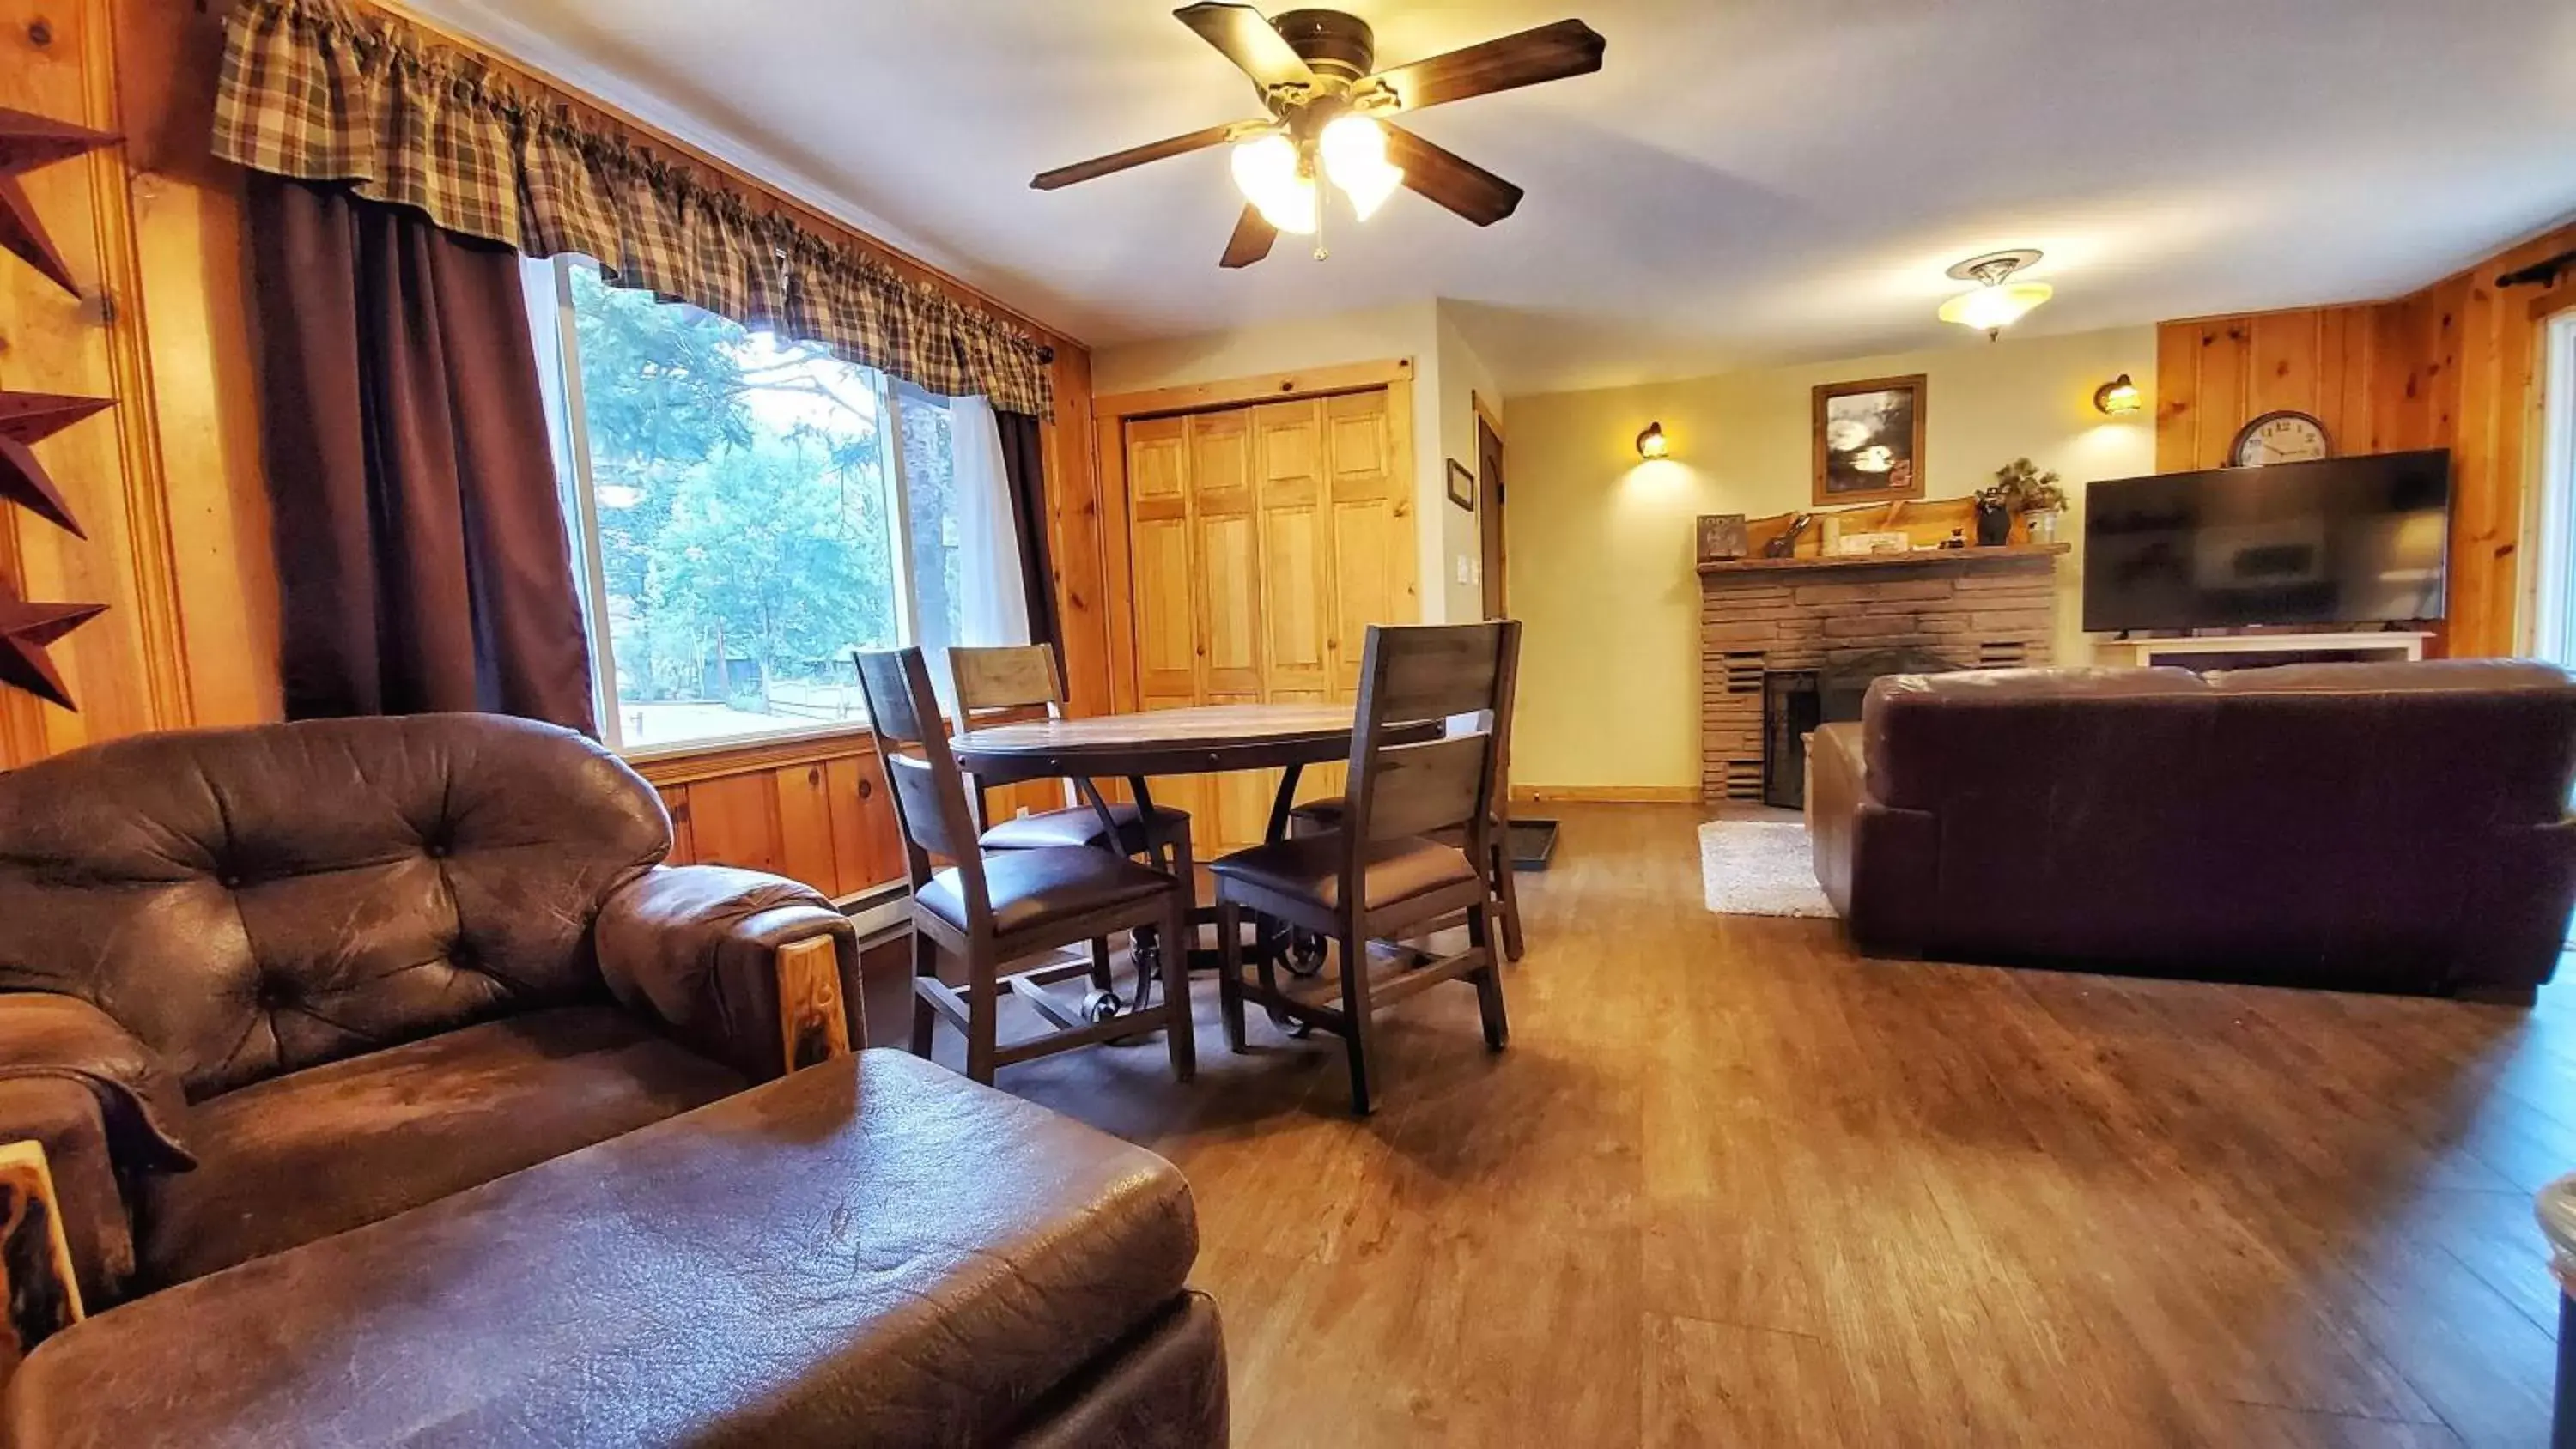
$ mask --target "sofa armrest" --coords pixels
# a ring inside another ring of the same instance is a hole
[[[700,1052],[733,1066],[754,1082],[771,1080],[808,1061],[788,1033],[800,1015],[821,1014],[821,1035],[843,1048],[865,1040],[856,932],[847,919],[812,888],[766,873],[716,866],[665,867],[649,870],[608,897],[593,929],[598,959],[610,992],[627,1008],[649,1014]],[[795,1004],[782,1007],[783,990]]]

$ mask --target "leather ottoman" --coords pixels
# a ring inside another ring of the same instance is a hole
[[[1213,1304],[1183,1286],[1196,1254],[1194,1207],[1179,1171],[1152,1154],[898,1052],[872,1051],[828,1063],[386,1220],[207,1276],[108,1311],[43,1343],[8,1386],[8,1442],[16,1448],[252,1445],[1220,1445],[1228,1437],[1224,1348]]]

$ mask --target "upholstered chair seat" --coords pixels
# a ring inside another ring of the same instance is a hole
[[[1039,849],[1053,847],[1105,848],[1109,842],[1098,811],[1087,804],[1028,814],[993,825],[979,836],[979,843],[987,851]],[[1176,836],[1186,839],[1192,820],[1187,812],[1156,805],[1149,824],[1140,814],[1139,807],[1131,802],[1109,802],[1107,808],[1117,831],[1117,848],[1121,854],[1140,855]]]

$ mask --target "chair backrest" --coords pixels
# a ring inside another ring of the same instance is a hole
[[[911,648],[856,654],[858,673],[872,733],[906,845],[910,882],[916,890],[929,881],[931,854],[941,855],[957,863],[970,911],[980,919],[987,902],[980,852],[961,772],[951,749],[921,649]]]
[[[671,823],[654,790],[606,749],[566,729],[493,714],[348,718],[137,736],[85,748],[0,775],[0,990],[42,990],[85,999],[110,1014],[172,1067],[192,1099],[505,1014],[606,997],[590,932],[602,901],[669,852]]]
[[[1465,830],[1481,873],[1509,738],[1521,625],[1515,620],[1458,625],[1371,627],[1367,636],[1349,775],[1346,870],[1355,875],[1366,842],[1453,829]],[[1443,721],[1442,737],[1413,743],[1393,743],[1403,726]]]
[[[955,699],[961,717],[979,712],[1046,705],[1053,713],[1065,698],[1053,648],[1043,644],[1014,646],[952,646],[947,652]]]

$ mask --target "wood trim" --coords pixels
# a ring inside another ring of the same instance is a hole
[[[5,1379],[44,1339],[82,1320],[85,1314],[53,1184],[42,1145],[31,1139],[0,1144],[0,1249],[0,1286],[5,1286],[8,1312],[0,1330],[0,1379]]]
[[[195,719],[183,630],[166,472],[143,306],[144,292],[125,147],[115,144],[88,154],[93,220],[99,245],[100,306],[111,325],[107,330],[129,535],[130,559],[146,693],[156,728],[187,728]],[[91,127],[122,131],[113,17],[101,5],[83,18],[85,107]]]
[[[1507,441],[1508,437],[1499,412],[1479,391],[1471,389],[1470,398],[1472,412],[1488,426],[1498,439]]]
[[[784,1071],[790,1072],[851,1053],[846,1005],[843,994],[836,942],[830,934],[793,942],[779,948],[775,957]]]
[[[1075,341],[1056,329],[939,268],[899,250],[765,180],[743,170],[570,83],[497,51],[493,46],[391,0],[366,0],[367,4],[490,66],[515,84],[537,89],[570,104],[574,111],[631,131],[638,139],[704,169],[744,191],[755,212],[775,209],[842,239],[896,269],[933,284],[1045,340]]]
[[[2541,323],[2561,312],[2576,309],[2576,279],[2562,281],[2533,300],[2530,305],[2529,316],[2535,324]]]
[[[1121,427],[1130,418],[1155,414],[1186,412],[1355,391],[1410,382],[1414,375],[1412,358],[1400,358],[1289,371],[1167,387],[1129,393],[1094,396],[1093,411],[1104,434],[1113,426]]]
[[[1557,803],[1696,804],[1703,798],[1698,785],[1554,786],[1549,785],[1515,785],[1509,791],[1512,805]]]
[[[875,748],[869,727],[861,725],[742,744],[709,746],[633,758],[626,760],[647,782],[659,787],[759,772],[851,756],[874,755]]]

